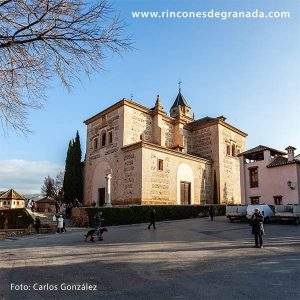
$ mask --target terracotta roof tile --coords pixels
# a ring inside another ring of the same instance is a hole
[[[24,200],[25,202],[25,198],[15,191],[16,190],[11,189],[7,191],[0,196],[0,199],[3,200]]]
[[[281,166],[290,164],[299,163],[300,163],[300,161],[294,159],[293,161],[287,161],[289,160],[285,157],[281,156],[276,156],[278,157],[275,157],[269,165],[267,165],[268,168],[273,167]]]
[[[258,146],[253,148],[239,154],[239,156],[252,154],[260,152],[267,150],[270,150],[272,152],[283,155],[286,155],[286,153],[282,151],[262,145],[260,145]]]

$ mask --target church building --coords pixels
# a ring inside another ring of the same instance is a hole
[[[181,205],[219,203],[241,203],[240,174],[240,162],[237,155],[245,150],[245,141],[247,134],[226,122],[226,118],[222,116],[216,117],[205,117],[195,121],[192,110],[179,88],[178,94],[170,110],[170,116],[165,111],[158,95],[154,107],[148,108],[130,99],[123,99],[99,113],[86,120],[87,134],[86,157],[84,167],[84,205],[90,205],[94,203],[98,206],[125,205],[149,205],[176,204]]]

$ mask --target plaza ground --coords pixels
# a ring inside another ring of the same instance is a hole
[[[265,249],[252,249],[253,241],[249,224],[243,223],[230,223],[223,217],[218,217],[215,222],[211,222],[206,218],[202,218],[158,223],[156,231],[146,229],[146,224],[110,227],[103,242],[89,243],[83,242],[84,229],[70,229],[66,234],[43,235],[23,237],[17,240],[0,241],[0,292],[3,299],[300,299],[300,226],[271,224],[265,226]],[[97,291],[81,291],[73,292],[60,290],[61,283],[77,284],[86,283],[97,286]],[[33,283],[57,285],[59,291],[33,291]],[[19,284],[26,284],[31,287],[31,291],[10,291],[10,283]]]

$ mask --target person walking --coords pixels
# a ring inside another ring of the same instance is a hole
[[[58,222],[57,225],[58,229],[58,233],[62,233],[63,231],[64,224],[64,220],[62,216],[63,215],[60,215],[57,221]]]
[[[63,220],[63,227],[62,232],[66,232],[66,223],[64,218]]]
[[[259,209],[256,208],[254,213],[251,218],[252,232],[253,236],[254,234],[255,244],[254,248],[263,248],[263,239],[262,237],[264,233],[264,229],[263,222],[264,218]]]
[[[40,232],[41,225],[41,221],[39,217],[36,217],[35,220],[35,225],[34,223],[36,232],[38,235]]]
[[[215,206],[211,205],[210,204],[208,212],[209,214],[210,220],[213,221],[214,221],[215,212],[214,207]]]
[[[152,209],[150,213],[150,224],[148,226],[149,231],[152,225],[154,230],[155,229],[156,229],[155,223],[156,219],[156,214],[155,209]]]

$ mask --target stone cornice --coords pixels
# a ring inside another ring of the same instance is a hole
[[[167,115],[164,112],[151,109],[136,102],[129,99],[124,98],[113,105],[105,109],[99,113],[95,115],[84,121],[84,124],[88,125],[89,124],[100,118],[104,115],[113,111],[125,105],[138,110],[142,112],[146,113],[152,116],[156,114],[160,114],[162,116],[163,120],[168,122],[174,124],[180,123],[184,125],[190,123],[180,118],[176,119]],[[220,119],[214,119],[216,120],[209,121],[200,125],[197,125],[193,128],[189,128],[189,130],[194,131],[202,128],[209,127],[214,125],[219,124],[239,134],[244,137],[248,136],[246,133]]]
[[[107,108],[93,116],[84,121],[84,124],[87,125],[102,117],[102,116],[115,110],[123,106],[125,101],[124,97],[123,99],[119,101],[113,105]]]
[[[249,134],[245,133],[237,128],[233,126],[226,122],[219,119],[216,119],[209,121],[202,124],[196,125],[192,128],[190,128],[187,130],[194,131],[204,128],[210,127],[214,125],[221,125],[235,132],[244,137],[247,137],[248,135]]]
[[[124,151],[129,151],[141,148],[145,148],[154,150],[173,155],[184,158],[189,159],[200,162],[208,163],[211,164],[212,162],[211,160],[185,153],[179,152],[175,150],[164,147],[151,143],[145,141],[141,141],[136,143],[124,146],[121,149]]]
[[[160,114],[163,118],[164,120],[168,122],[173,123],[175,122],[175,119],[169,116],[165,113],[163,111],[159,111],[152,109],[149,108],[129,99],[124,98],[119,101],[113,105],[107,108],[93,116],[84,121],[84,124],[88,125],[89,124],[102,117],[102,116],[107,114],[125,105],[140,111],[144,113],[146,113],[150,115]]]
[[[219,120],[218,123],[223,126],[239,134],[244,137],[247,137],[248,135],[248,134],[231,125],[221,120]]]

